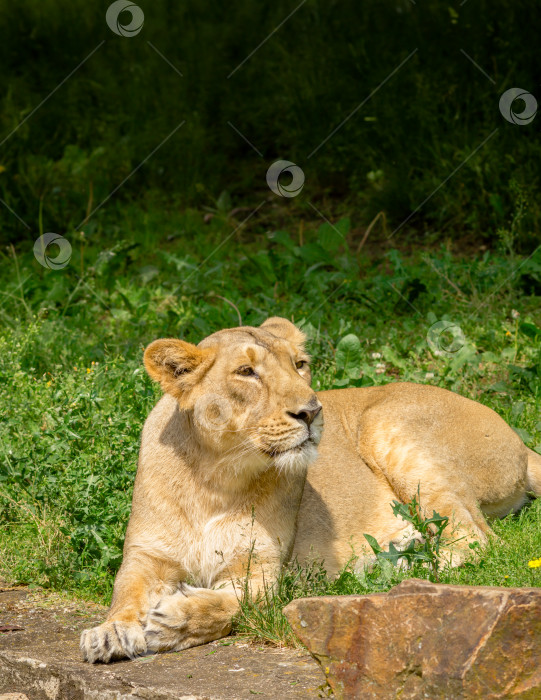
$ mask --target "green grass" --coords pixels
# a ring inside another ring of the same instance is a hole
[[[353,571],[353,562],[342,570],[336,580],[327,578],[323,562],[314,562],[312,566],[301,568],[295,562],[285,569],[276,584],[269,586],[260,599],[255,600],[248,596],[243,600],[235,622],[235,633],[261,642],[279,645],[301,646],[282,612],[284,606],[293,599],[309,596],[367,594],[386,591],[407,578],[413,577],[434,580],[426,566],[416,564],[406,570],[399,569],[387,562],[378,562],[370,569],[358,574]],[[484,549],[459,568],[444,568],[439,571],[438,582],[451,584],[513,587],[537,587],[541,585],[541,569],[528,567],[529,558],[538,558],[541,548],[541,498],[527,504],[520,513],[492,523],[495,535]]]
[[[314,387],[322,389],[339,386],[380,384],[399,380],[432,383],[483,402],[498,411],[521,435],[529,446],[541,452],[541,315],[540,311],[541,251],[527,260],[499,251],[474,252],[467,257],[451,253],[451,245],[404,252],[384,242],[372,247],[370,256],[355,254],[356,240],[346,218],[333,227],[306,220],[301,227],[285,215],[262,211],[218,249],[239,223],[224,214],[204,223],[203,212],[143,211],[133,205],[88,238],[72,238],[73,254],[69,266],[56,272],[39,267],[28,244],[2,253],[0,264],[0,574],[8,578],[108,603],[121,552],[137,459],[141,426],[160,393],[144,373],[141,360],[144,346],[159,336],[177,336],[194,342],[220,328],[237,325],[239,312],[244,324],[259,324],[269,315],[285,315],[305,327],[314,359]],[[442,580],[456,583],[520,586],[540,586],[541,569],[528,569],[528,560],[541,557],[541,500],[530,503],[517,515],[495,523],[496,539],[471,564],[442,574]],[[269,604],[256,609],[248,603],[239,619],[238,631],[276,641],[292,639],[280,611],[283,604],[298,595],[384,591],[406,576],[427,576],[419,566],[405,573],[379,565],[359,579],[347,570],[332,583],[316,565],[312,572],[289,570]],[[436,354],[426,341],[429,328],[441,318],[458,323],[465,336],[460,352]]]

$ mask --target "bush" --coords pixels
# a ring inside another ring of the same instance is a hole
[[[436,238],[449,226],[455,235],[490,236],[496,229],[526,251],[534,244],[541,217],[538,200],[540,150],[539,129],[506,123],[497,108],[501,92],[516,85],[535,94],[537,83],[537,24],[530,16],[534,9],[525,0],[465,3],[456,8],[431,0],[417,7],[411,0],[322,2],[310,0],[297,9],[289,0],[258,4],[245,0],[221,7],[208,1],[140,3],[146,17],[142,31],[131,39],[114,35],[105,23],[105,6],[76,0],[23,0],[0,7],[0,115],[0,141],[15,130],[2,146],[0,197],[31,227],[29,231],[5,206],[0,207],[2,237],[14,241],[40,230],[70,232],[126,178],[126,182],[84,228],[89,234],[104,211],[119,198],[140,200],[164,191],[171,202],[200,205],[227,188],[235,202],[253,201],[255,192],[269,193],[264,180],[268,165],[280,157],[297,162],[306,172],[306,197],[294,205],[307,208],[308,197],[345,197],[359,209],[364,227],[382,210],[392,231],[408,218],[398,237],[422,231]],[[230,123],[264,155],[261,159]],[[462,51],[466,52],[490,77],[483,75]],[[458,167],[456,174],[435,193],[436,188]],[[59,87],[60,83],[87,57],[83,65]],[[167,142],[138,168],[165,138]],[[343,121],[336,133],[309,157]],[[392,76],[394,69],[409,56],[409,60]],[[469,157],[492,134],[477,154]]]

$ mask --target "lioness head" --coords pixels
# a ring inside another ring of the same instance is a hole
[[[227,455],[239,471],[245,469],[256,470],[274,466],[280,469],[303,469],[315,458],[323,424],[320,402],[311,387],[310,359],[304,350],[305,336],[294,324],[284,318],[272,317],[258,327],[241,327],[219,331],[206,338],[198,346],[176,339],[158,339],[147,347],[144,356],[145,367],[151,378],[160,382],[163,390],[176,398],[180,409],[189,417],[199,443],[220,458]]]

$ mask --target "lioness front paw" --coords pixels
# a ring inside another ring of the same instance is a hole
[[[187,598],[185,594],[180,592],[163,596],[158,602],[155,607],[149,610],[144,631],[145,640],[149,651],[181,650],[184,637],[188,627],[189,616],[186,604]],[[188,642],[186,646],[192,646]]]
[[[119,621],[110,621],[85,631],[81,634],[80,647],[84,661],[91,663],[101,662],[106,663],[112,660],[126,658],[132,659],[144,653],[147,649],[145,638],[141,625],[135,622],[131,623]]]
[[[182,583],[179,592],[163,595],[155,606],[149,611],[144,631],[147,647],[151,651],[179,651],[224,637],[230,632],[232,618],[238,607],[236,596],[232,593],[192,587]]]

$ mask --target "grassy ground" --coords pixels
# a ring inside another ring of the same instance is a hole
[[[333,226],[309,221],[301,223],[261,210],[240,227],[245,211],[235,219],[219,209],[208,223],[198,211],[144,213],[133,206],[88,240],[84,236],[70,237],[73,249],[70,264],[60,271],[40,267],[28,246],[2,251],[0,271],[0,576],[108,602],[129,513],[141,425],[160,393],[142,371],[142,348],[156,337],[174,335],[194,342],[217,329],[238,324],[259,324],[269,315],[286,315],[302,325],[310,337],[316,388],[379,384],[400,380],[430,383],[453,390],[493,407],[517,430],[528,445],[541,453],[541,250],[528,259],[515,256],[512,250],[490,252],[473,247],[466,258],[453,253],[453,245],[402,250],[400,240],[375,240],[357,254],[358,239],[347,218]],[[541,500],[528,504],[521,513],[493,524],[499,538],[466,567],[441,573],[442,581],[476,584],[540,586],[541,568],[528,568],[528,561],[541,556]],[[257,610],[248,604],[239,620],[238,630],[278,641],[290,636],[279,609],[290,598],[310,593],[384,591],[406,576],[427,576],[419,566],[405,574],[382,564],[359,579],[346,569],[337,581],[328,581],[319,565],[308,571],[288,570],[269,605]],[[458,325],[459,330],[438,332],[441,319]]]

